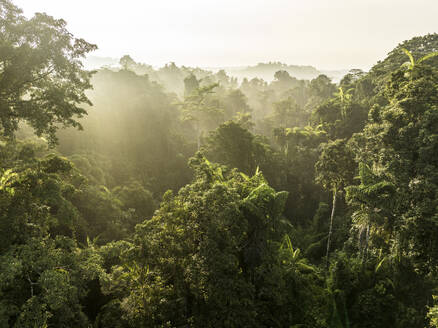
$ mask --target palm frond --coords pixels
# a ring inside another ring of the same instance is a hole
[[[409,57],[410,61],[411,64],[409,68],[412,69],[415,65],[415,61],[411,52],[408,50],[404,48],[402,48],[402,51]]]
[[[434,57],[437,56],[438,56],[438,52],[433,52],[424,56],[420,59],[419,58],[418,63],[420,63],[424,61]]]

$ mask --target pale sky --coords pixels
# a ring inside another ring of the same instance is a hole
[[[415,36],[438,32],[438,0],[244,0],[91,0],[12,0],[14,4],[23,9],[26,16],[30,16],[35,12],[45,12],[57,18],[64,18],[68,23],[68,29],[76,36],[98,45],[99,49],[92,55],[118,58],[128,53],[137,61],[160,66],[173,60],[178,65],[208,67],[253,65],[259,62],[280,61],[289,64],[312,65],[320,69],[361,68],[367,69],[382,58],[400,42]]]

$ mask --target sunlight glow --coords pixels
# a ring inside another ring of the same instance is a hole
[[[422,14],[417,16],[412,11],[412,1],[402,0],[387,0],[383,1],[319,0],[306,1],[288,0],[263,1],[259,0],[186,0],[136,1],[132,0],[118,1],[16,0],[16,4],[29,16],[38,11],[46,11],[52,16],[65,19],[68,23],[68,29],[77,36],[97,44],[100,49],[93,55],[118,58],[127,53],[139,61],[158,66],[174,60],[178,65],[196,65],[205,67],[251,65],[258,62],[279,61],[291,64],[310,65],[325,69],[333,69],[355,67],[367,69],[400,42],[416,35],[421,35],[438,31],[436,16],[438,9],[438,1],[418,0],[415,4],[415,12]]]

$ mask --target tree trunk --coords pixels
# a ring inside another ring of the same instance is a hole
[[[368,251],[369,237],[370,225],[368,222],[367,226],[366,235],[366,240],[364,252],[364,259],[362,260],[366,260],[367,258],[367,251]]]
[[[201,141],[201,133],[200,129],[199,122],[196,122],[196,129],[197,145],[197,151],[201,150],[200,149]]]
[[[333,221],[336,205],[337,191],[336,187],[333,192],[333,196],[332,209],[330,219],[329,231],[327,243],[326,258],[326,264],[327,270],[329,267],[329,255],[331,239],[333,227]]]

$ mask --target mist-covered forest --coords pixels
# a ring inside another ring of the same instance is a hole
[[[42,13],[28,18],[9,0],[0,1],[0,327],[93,327],[97,328],[162,327],[303,327],[359,328],[386,327],[414,328],[438,327],[438,107],[438,34],[429,34],[402,41],[384,58],[376,58],[376,64],[368,71],[353,69],[336,82],[313,67],[272,62],[238,70],[238,74],[169,64],[159,68],[133,60],[135,53],[121,57],[118,65],[86,71],[82,61],[98,47],[70,34],[65,21]]]

